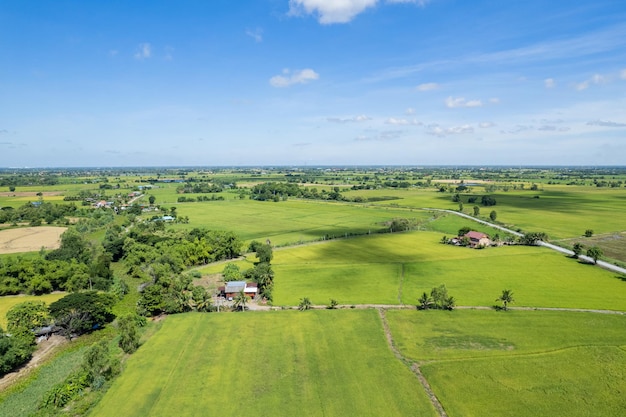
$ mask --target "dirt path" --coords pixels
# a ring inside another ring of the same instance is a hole
[[[58,350],[59,347],[67,343],[67,339],[61,336],[53,335],[47,340],[40,342],[30,361],[25,365],[16,371],[5,375],[5,376],[0,379],[0,391],[2,391],[20,379],[28,375],[31,371],[39,366],[54,353]]]
[[[395,345],[388,323],[386,319],[385,310],[381,308],[378,312],[381,319],[385,335],[390,349],[396,358],[406,364],[417,377],[436,411],[442,417],[448,417],[442,405],[434,393],[426,378],[422,374],[418,364],[410,360],[402,355]]]

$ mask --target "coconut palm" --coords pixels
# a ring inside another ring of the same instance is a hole
[[[305,297],[301,299],[298,309],[301,311],[304,311],[312,308],[312,304],[309,298],[307,297]]]
[[[431,297],[425,292],[424,291],[422,295],[418,300],[418,304],[417,308],[420,310],[426,310],[433,307],[434,303],[432,297]]]
[[[501,301],[503,304],[503,308],[506,312],[508,307],[508,304],[514,302],[513,293],[511,290],[506,289],[504,291],[503,289],[501,296],[495,300],[497,301]]]
[[[233,302],[233,307],[238,311],[245,311],[247,302],[248,301],[247,297],[243,291],[242,289],[237,295],[234,299]]]

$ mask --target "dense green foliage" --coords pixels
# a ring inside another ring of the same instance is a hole
[[[54,302],[49,306],[50,314],[54,319],[55,325],[62,329],[61,333],[69,338],[99,328],[112,321],[115,317],[111,311],[112,307],[115,302],[115,297],[107,293],[99,293],[95,291],[88,291],[69,294],[59,300]]]
[[[9,335],[5,334],[3,329],[0,327],[0,377],[29,360],[34,350],[34,336],[29,331],[19,331]]]

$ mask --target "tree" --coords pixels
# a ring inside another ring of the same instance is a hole
[[[154,205],[156,198],[154,195],[150,195],[148,199],[150,205]]]
[[[524,245],[533,246],[535,246],[539,244],[539,242],[548,240],[548,237],[546,233],[542,232],[531,232],[524,234],[520,239],[520,243]]]
[[[459,206],[457,207],[459,207],[458,211],[461,212],[463,211],[463,207],[464,207],[462,202],[459,202]]]
[[[489,218],[490,216],[491,221],[496,221],[497,217],[497,212],[494,210],[493,209],[490,213]]]
[[[509,304],[513,302],[514,302],[513,293],[511,290],[506,289],[502,291],[502,293],[499,298],[496,299],[496,301],[501,301],[503,304],[503,308],[506,312]]]
[[[462,236],[468,233],[471,229],[471,228],[466,226],[459,229],[458,234],[458,236]]]
[[[101,327],[105,324],[111,322],[115,317],[111,310],[112,307],[115,302],[115,298],[112,294],[104,293],[99,293],[95,291],[86,291],[88,292],[72,293],[50,304],[49,311],[56,325],[62,328],[62,332],[67,338],[71,338],[73,334],[81,334]]]
[[[481,197],[481,204],[485,206],[494,206],[496,205],[496,201],[495,198],[486,195]]]
[[[328,307],[326,308],[331,309],[336,309],[338,305],[338,301],[334,299],[331,299]]]
[[[87,373],[89,383],[92,387],[97,388],[101,387],[105,381],[110,379],[120,372],[119,360],[112,358],[110,354],[108,343],[106,340],[102,340],[93,344],[85,353],[83,360],[82,369]]]
[[[31,332],[23,332],[15,333],[10,336],[6,335],[1,327],[0,330],[0,377],[26,362],[30,359],[35,347],[34,336]]]
[[[256,255],[259,261],[257,262],[262,263],[267,263],[269,264],[273,258],[272,248],[271,245],[267,244],[258,244],[255,248]]]
[[[474,216],[478,216],[480,213],[480,207],[478,206],[474,206],[473,209]]]
[[[430,296],[431,296],[434,308],[441,309],[452,310],[455,305],[455,301],[454,297],[448,295],[446,286],[443,284],[438,287],[432,288]]]
[[[233,263],[227,263],[222,272],[223,277],[225,282],[226,281],[236,281],[241,279],[242,278],[242,274],[240,270],[239,266]]]
[[[119,317],[117,324],[120,335],[120,338],[118,344],[124,352],[129,354],[135,352],[139,346],[139,334],[138,327],[136,323],[136,318],[131,315]]]
[[[245,311],[246,309],[246,305],[248,300],[243,290],[237,294],[233,301],[233,306],[236,311]]]
[[[587,229],[584,234],[585,237],[592,237],[594,232],[592,229]]]
[[[9,191],[11,192],[15,192],[16,188],[15,186],[9,186]]]
[[[423,292],[422,297],[421,295],[418,299],[418,303],[417,308],[420,310],[426,310],[433,307],[433,300],[431,296],[430,296],[425,292]]]
[[[574,258],[578,258],[581,254],[583,252],[584,246],[584,245],[579,242],[576,242],[573,246]]]
[[[298,308],[301,312],[302,311],[308,310],[312,308],[312,303],[308,297],[301,298]]]
[[[600,248],[596,246],[591,246],[593,247],[588,248],[586,254],[589,257],[593,259],[594,263],[595,264],[596,264],[599,258],[603,256],[603,252]]]
[[[12,307],[6,314],[7,322],[8,322],[7,329],[11,334],[21,330],[30,331],[37,328],[45,326],[50,322],[50,318],[47,306],[43,301],[31,301],[18,304]]]

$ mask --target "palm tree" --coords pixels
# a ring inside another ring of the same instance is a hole
[[[300,311],[304,311],[312,308],[312,304],[309,298],[307,297],[303,297],[305,298],[302,298],[298,308]]]
[[[417,308],[420,310],[426,310],[432,307],[433,307],[433,300],[425,291],[419,299],[418,297],[418,304]]]
[[[242,289],[237,295],[234,299],[233,302],[233,306],[236,310],[241,311],[245,311],[247,302],[247,297],[243,291]]]
[[[508,304],[514,302],[513,293],[511,290],[506,289],[504,291],[503,289],[501,296],[495,300],[497,301],[501,301],[503,304],[503,308],[506,312]]]

